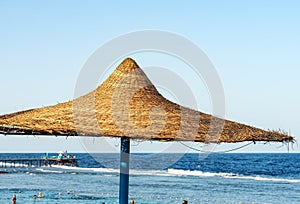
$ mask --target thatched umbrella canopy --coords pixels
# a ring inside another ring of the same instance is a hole
[[[127,58],[115,70],[97,89],[72,101],[51,106],[13,113],[0,116],[0,133],[4,134],[49,135],[99,136],[118,137],[126,137],[132,139],[179,141],[192,141],[210,143],[218,143],[225,142],[230,143],[248,141],[270,141],[285,142],[294,141],[292,137],[281,131],[268,131],[231,121],[227,120],[224,121],[220,119],[198,111],[183,107],[168,100],[163,97],[139,67],[134,60]]]

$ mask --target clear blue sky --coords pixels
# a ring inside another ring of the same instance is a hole
[[[300,16],[299,11],[300,5],[299,1],[191,1],[187,2],[181,1],[92,1],[25,1],[3,0],[0,3],[0,59],[1,87],[0,114],[8,113],[26,109],[50,105],[73,99],[75,85],[79,72],[91,53],[104,43],[118,36],[129,32],[147,29],[153,29],[170,31],[186,37],[201,47],[214,64],[223,83],[226,102],[226,118],[266,129],[281,129],[289,131],[300,140],[300,97],[299,93],[300,83]],[[27,137],[16,136],[9,137],[0,136],[0,151],[55,151],[67,148],[72,151],[85,151],[77,138],[68,139]],[[268,145],[257,144],[246,148],[241,151],[270,152],[287,152],[286,148],[276,144]],[[134,151],[160,151],[164,144],[143,143],[133,147]],[[225,149],[241,145],[222,145],[217,149]],[[300,148],[295,145],[293,152],[300,152]],[[143,60],[137,61],[143,68]]]

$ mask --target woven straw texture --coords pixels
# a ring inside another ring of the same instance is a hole
[[[164,98],[156,89],[134,60],[127,58],[114,71],[97,89],[92,92],[71,101],[52,106],[24,111],[0,116],[0,133],[4,134],[45,135],[103,136],[112,137],[127,137],[131,139],[137,139],[169,141],[194,141],[208,143],[217,143],[226,142],[230,143],[248,141],[270,141],[285,142],[294,141],[292,137],[281,131],[267,131],[246,125],[231,121],[220,119],[204,113],[186,108],[172,102]]]

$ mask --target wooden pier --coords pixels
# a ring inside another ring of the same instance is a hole
[[[29,167],[36,166],[34,167],[46,166],[57,165],[76,166],[77,162],[77,159],[73,158],[61,158],[63,159],[55,158],[0,158],[0,167],[4,168],[9,167]]]

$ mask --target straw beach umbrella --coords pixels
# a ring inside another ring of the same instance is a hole
[[[168,141],[191,141],[209,143],[232,143],[248,141],[290,142],[295,139],[282,131],[268,131],[235,122],[214,117],[210,115],[198,111],[183,107],[164,98],[158,91],[134,60],[127,58],[114,71],[97,89],[72,101],[51,106],[29,110],[19,112],[0,116],[0,134],[36,135],[92,136],[121,137],[121,152],[129,153],[129,143],[130,139],[138,139]],[[126,185],[120,189],[120,203],[128,203],[128,166],[129,154],[121,154],[121,171],[120,182]]]

